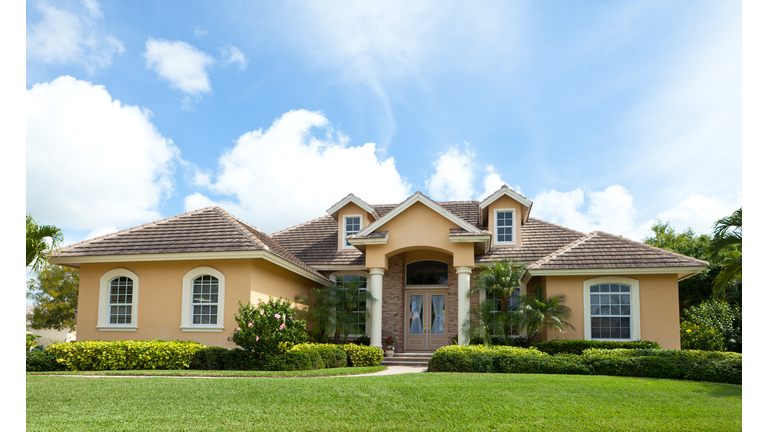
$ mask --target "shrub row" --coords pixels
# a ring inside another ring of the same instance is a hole
[[[56,371],[61,371],[65,370],[65,366],[56,360],[56,356],[49,351],[33,351],[27,352],[26,359],[26,370],[33,372]]]
[[[650,349],[586,349],[581,356],[573,354],[548,355],[535,348],[468,346],[463,347],[452,346],[438,349],[430,360],[428,370],[434,372],[534,373],[586,375],[603,375],[666,378],[741,384],[741,355],[733,353],[721,353],[704,351],[689,351]]]
[[[352,344],[340,345],[345,352],[347,357],[347,366],[356,367],[379,366],[383,358],[383,352],[380,348],[368,346]]]
[[[570,354],[581,355],[584,350],[591,349],[660,349],[658,342],[646,341],[608,341],[586,340],[552,340],[548,341],[536,342],[531,345],[535,347],[540,351],[553,355],[558,354]]]
[[[169,369],[173,370],[189,368],[196,353],[205,346],[196,342],[186,341],[169,341],[156,340],[152,341],[90,341],[58,344],[50,346],[45,352],[55,356],[58,362],[62,364],[69,370],[108,370]]]

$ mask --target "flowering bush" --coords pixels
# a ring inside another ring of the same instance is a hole
[[[296,318],[296,311],[292,308],[289,300],[281,297],[277,299],[270,297],[267,302],[258,301],[255,305],[250,303],[243,305],[241,301],[239,310],[235,317],[238,326],[232,337],[233,342],[251,353],[253,357],[260,359],[264,357],[275,356],[285,352],[293,345],[305,342],[307,338],[305,320]]]
[[[688,321],[684,321],[681,325],[681,348],[689,350],[718,351],[725,351],[726,339],[722,332],[717,328],[692,323]]]

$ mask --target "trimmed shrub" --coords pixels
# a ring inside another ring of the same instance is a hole
[[[341,346],[332,344],[316,344],[306,343],[293,346],[290,350],[305,350],[318,352],[323,362],[325,368],[347,367],[347,355],[345,351]]]
[[[253,354],[254,358],[259,359],[263,357],[274,357],[286,351],[293,345],[302,343],[307,341],[306,324],[304,319],[297,319],[295,310],[288,299],[282,298],[277,299],[270,297],[267,302],[258,302],[254,305],[249,302],[245,305],[240,302],[239,310],[235,317],[238,327],[231,338],[235,343]]]
[[[46,352],[54,355],[59,363],[63,365],[69,370],[129,370],[168,369],[172,370],[185,369],[189,367],[196,352],[206,347],[196,342],[186,341],[169,341],[155,340],[153,341],[95,341],[73,342],[52,345]]]
[[[297,350],[290,350],[275,356],[270,356],[262,358],[262,365],[260,369],[270,371],[312,370],[324,368],[323,361],[320,355],[316,350],[308,349],[301,349]]]
[[[560,354],[570,354],[581,355],[584,350],[589,349],[657,349],[661,348],[657,342],[647,341],[608,341],[586,340],[552,340],[532,343],[532,345],[541,351],[551,355]]]
[[[588,375],[592,373],[590,366],[584,363],[578,355],[572,354],[533,356],[529,355],[523,356],[511,353],[498,352],[493,354],[494,360],[494,372],[499,373],[524,373],[557,374]]]
[[[231,349],[220,347],[205,347],[195,352],[190,365],[190,369],[209,370],[255,370],[259,368],[259,362],[253,358],[249,352],[238,348]]]
[[[429,363],[428,370],[435,372],[496,372],[495,368],[494,361],[497,354],[521,357],[534,357],[547,356],[534,348],[529,348],[498,346],[473,345],[471,346],[448,346],[438,349],[433,355]]]
[[[383,358],[383,352],[380,348],[368,346],[352,344],[339,345],[345,351],[347,358],[347,365],[354,367],[379,366]]]
[[[54,354],[48,351],[33,351],[26,354],[26,371],[29,372],[56,371],[61,371],[65,370],[65,365],[58,363]]]
[[[528,342],[525,338],[516,337],[512,336],[491,336],[492,346],[504,346],[525,347]],[[482,337],[478,336],[474,336],[470,338],[469,345],[484,345],[484,341]]]

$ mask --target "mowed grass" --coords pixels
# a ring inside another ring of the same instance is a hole
[[[741,430],[741,386],[698,382],[597,376],[420,373],[386,376],[272,379],[238,378],[114,378],[27,376],[27,431],[148,430],[297,431],[482,430],[567,431],[608,430],[674,431],[718,431]]]
[[[255,377],[274,378],[297,377],[317,377],[351,375],[368,374],[386,370],[386,366],[373,366],[369,367],[353,367],[291,371],[262,371],[240,370],[137,370],[73,371],[41,372],[29,372],[28,375],[39,375],[50,376],[61,375],[84,376],[157,376],[180,377]]]

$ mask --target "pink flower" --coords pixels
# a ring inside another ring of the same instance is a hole
[[[281,329],[281,330],[285,328],[285,324],[281,324],[279,328]]]
[[[257,336],[255,336],[255,341],[258,341],[259,339],[259,337]]]
[[[252,327],[253,325],[253,323],[249,323],[248,326],[248,327]]]
[[[281,315],[279,314],[275,314],[275,318],[280,319],[281,317]]]
[[[236,331],[241,331],[241,328],[239,327],[238,326]]]

